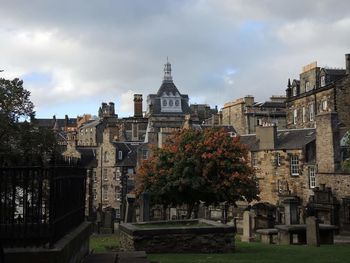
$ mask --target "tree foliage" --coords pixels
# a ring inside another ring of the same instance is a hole
[[[346,133],[345,137],[346,153],[346,159],[343,161],[342,166],[343,170],[347,172],[350,172],[350,130]]]
[[[30,100],[30,92],[23,87],[23,81],[18,79],[8,80],[1,78],[0,81],[0,166],[9,165],[22,165],[41,164],[46,157],[55,151],[57,143],[54,135],[52,131],[42,128],[35,127],[28,119],[34,119],[35,113],[33,104]]]
[[[235,204],[236,201],[243,200],[251,201],[257,199],[258,189],[257,182],[254,174],[254,170],[248,163],[247,149],[243,145],[239,143],[239,138],[233,138],[223,129],[208,129],[201,131],[191,129],[180,131],[174,135],[162,149],[155,149],[152,157],[151,157],[142,164],[138,172],[137,193],[148,192],[152,195],[156,203],[166,205],[178,205],[187,204],[190,208],[202,201],[208,205],[213,204],[217,204],[225,201],[230,204]]]

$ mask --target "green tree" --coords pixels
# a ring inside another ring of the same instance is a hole
[[[187,217],[190,217],[193,209],[201,200],[208,205],[223,202],[234,205],[236,201],[241,200],[251,201],[258,198],[258,188],[254,171],[250,166],[248,162],[248,154],[247,150],[243,145],[239,143],[239,138],[233,138],[223,129],[208,129],[201,131],[191,129],[179,131],[162,149],[155,149],[152,157],[143,163],[138,172],[138,177],[137,192],[141,193],[145,191],[150,193],[156,203],[166,206],[171,205],[181,205],[186,204],[188,208]]]
[[[1,78],[0,81],[0,166],[9,165],[25,165],[40,164],[50,155],[55,151],[57,143],[53,132],[42,128],[35,127],[28,119],[34,120],[35,115],[33,103],[30,100],[30,92],[23,87],[23,81],[18,79],[8,80]]]

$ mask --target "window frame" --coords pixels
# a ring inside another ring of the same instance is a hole
[[[299,156],[295,154],[294,154],[290,156],[290,170],[291,176],[298,176],[300,175],[299,168]]]
[[[308,170],[309,186],[310,189],[314,189],[316,186],[316,175],[315,166],[309,166]]]

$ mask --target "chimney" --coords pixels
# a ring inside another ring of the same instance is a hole
[[[143,99],[142,98],[142,94],[134,94],[134,117],[143,117],[142,108],[142,103]]]
[[[350,54],[345,54],[346,66],[346,74],[348,74],[349,76],[350,72]]]
[[[110,116],[114,116],[115,114],[115,104],[113,102],[109,102],[109,112]]]
[[[317,124],[316,129],[316,158],[318,170],[319,173],[333,173],[340,169],[340,142],[338,124],[338,114],[334,112],[326,112],[322,113],[319,113],[315,118]]]
[[[250,95],[248,95],[244,97],[244,101],[247,106],[250,106],[254,104],[254,96]]]
[[[274,124],[272,124],[268,126],[256,126],[256,139],[259,140],[259,148],[265,150],[275,149],[277,142],[277,126]]]

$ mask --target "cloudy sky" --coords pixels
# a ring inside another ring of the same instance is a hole
[[[31,91],[38,117],[63,117],[65,113],[72,117],[86,113],[96,114],[101,101],[115,101],[117,113],[121,116],[132,115],[133,93],[142,93],[144,97],[157,91],[162,81],[164,64],[167,56],[172,64],[174,81],[181,93],[189,95],[191,103],[205,103],[222,107],[225,102],[250,94],[260,101],[266,100],[272,95],[284,94],[288,77],[297,78],[303,66],[316,60],[319,66],[344,67],[344,53],[350,53],[350,2],[346,0],[312,0],[294,1],[266,0],[99,0],[0,0],[0,68],[5,70],[0,77],[11,78],[18,77],[24,80],[25,88]]]

